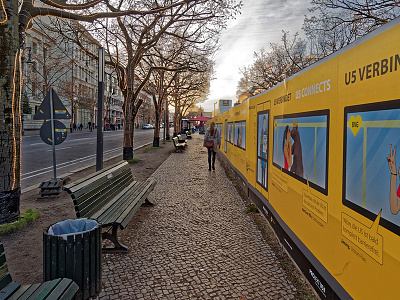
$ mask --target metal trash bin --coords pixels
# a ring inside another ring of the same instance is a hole
[[[78,284],[79,288],[74,299],[88,299],[99,294],[101,287],[102,265],[101,261],[102,251],[102,232],[101,227],[96,221],[83,218],[84,219],[70,219],[55,224],[44,230],[43,237],[43,277],[45,281],[63,277],[72,279]]]

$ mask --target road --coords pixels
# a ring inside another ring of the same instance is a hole
[[[52,146],[44,143],[39,136],[28,136],[22,138],[22,164],[21,185],[22,189],[35,185],[39,186],[41,182],[49,180],[54,177]],[[57,177],[83,167],[89,166],[96,163],[96,152],[97,134],[95,131],[91,132],[86,131],[82,132],[77,131],[72,134],[68,134],[67,139],[61,144],[56,146]],[[122,153],[123,131],[107,131],[103,133],[103,160]],[[134,149],[141,146],[152,142],[153,138],[154,130],[143,130],[139,129],[135,131]]]

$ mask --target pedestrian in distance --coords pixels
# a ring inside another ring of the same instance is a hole
[[[75,122],[73,124],[73,130],[76,131],[76,128],[77,126]]]
[[[219,132],[215,126],[215,122],[211,120],[210,126],[207,128],[204,139],[204,146],[208,146],[206,144],[207,141],[213,141],[213,146],[211,147],[207,147],[208,149],[208,163],[209,167],[208,170],[211,171],[211,167],[214,171],[215,169],[215,162],[217,147],[220,148],[221,138],[221,136]]]

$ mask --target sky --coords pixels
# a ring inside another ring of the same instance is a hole
[[[288,31],[292,37],[297,31],[303,36],[301,29],[305,15],[310,15],[307,8],[311,7],[310,0],[242,0],[243,5],[240,16],[239,14],[235,20],[230,20],[227,27],[221,34],[220,43],[221,47],[216,56],[215,61],[215,79],[211,82],[210,93],[206,101],[200,104],[205,112],[212,112],[214,108],[214,103],[221,99],[237,101],[236,92],[237,85],[240,78],[239,68],[250,65],[253,60],[253,54],[263,48],[270,52],[270,43],[280,43],[282,36],[282,30]],[[216,110],[218,104],[215,104]]]

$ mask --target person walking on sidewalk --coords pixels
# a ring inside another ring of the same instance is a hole
[[[215,127],[215,123],[216,122],[212,121],[206,131],[204,139],[204,143],[208,140],[212,140],[214,143],[213,148],[208,148],[208,157],[209,171],[211,171],[211,167],[214,171],[215,169],[215,162],[217,147],[220,148],[221,137],[219,131]]]

